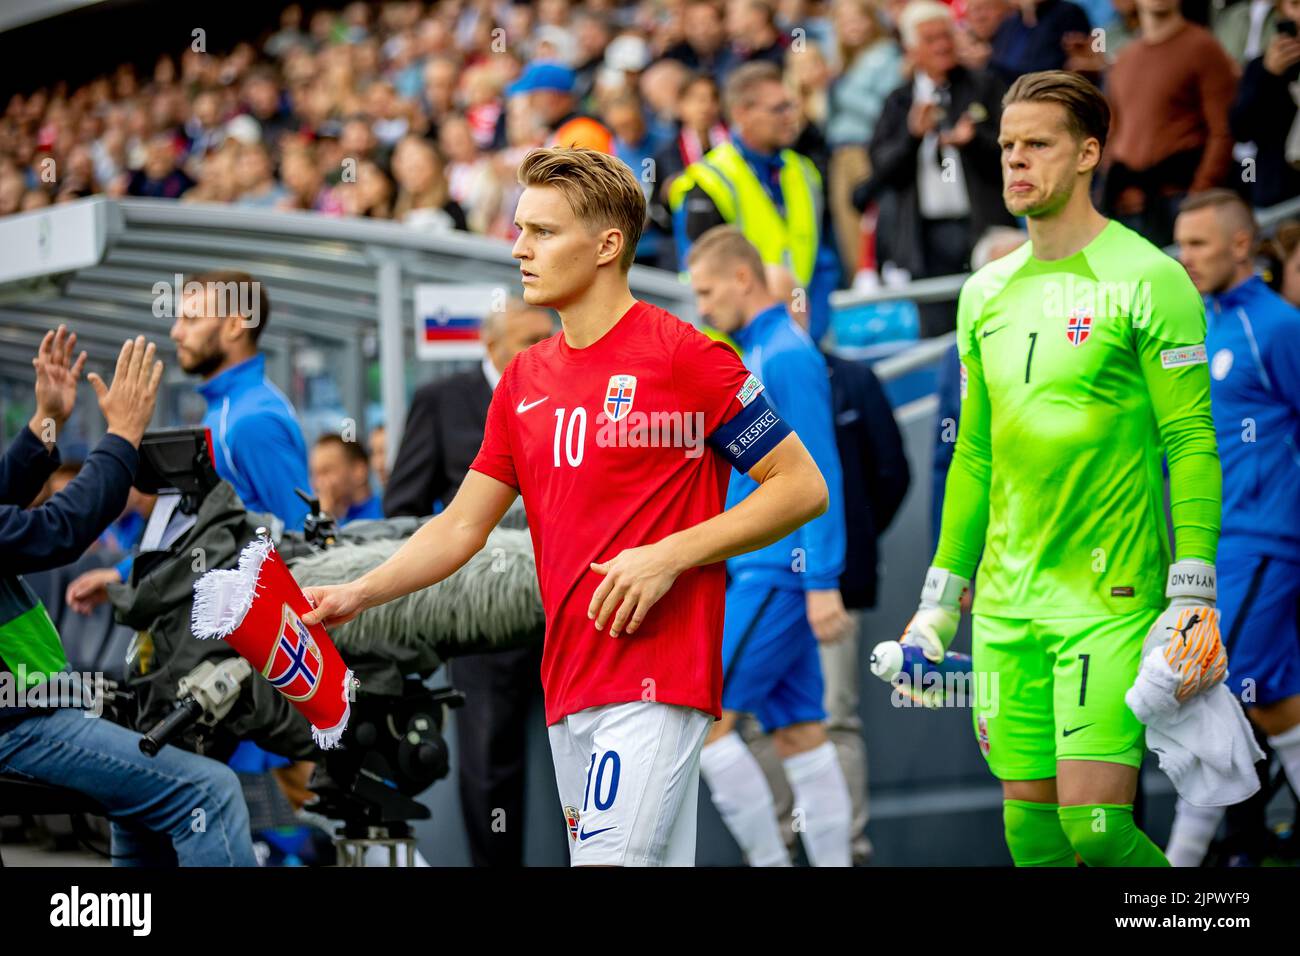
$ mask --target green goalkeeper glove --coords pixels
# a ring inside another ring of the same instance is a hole
[[[937,663],[942,660],[955,635],[961,616],[961,597],[970,587],[970,582],[944,569],[932,566],[927,572],[918,609],[908,623],[899,642],[919,647],[926,658]]]

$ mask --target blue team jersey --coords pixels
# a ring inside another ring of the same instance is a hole
[[[292,404],[265,375],[265,357],[260,354],[224,371],[197,387],[209,405],[202,423],[211,430],[216,470],[221,478],[231,483],[245,506],[252,512],[271,513],[283,521],[287,530],[301,531],[309,507],[295,494],[295,487],[310,491],[305,441]]]
[[[830,492],[827,512],[797,529],[785,538],[759,550],[731,558],[726,565],[731,575],[759,572],[777,586],[805,590],[837,589],[844,565],[845,538],[842,479],[835,434],[830,384],[825,361],[806,332],[792,321],[784,306],[778,304],[758,314],[734,335],[746,365],[763,384],[769,402],[800,439],[819,468]],[[758,483],[743,473],[732,472],[726,505],[729,509],[753,492]]]
[[[1223,506],[1220,552],[1266,554],[1293,559],[1300,555],[1300,313],[1255,276],[1222,294],[1206,297],[1207,349],[1211,378],[1211,400],[1223,477]]]

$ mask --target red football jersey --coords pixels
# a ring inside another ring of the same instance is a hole
[[[589,568],[627,549],[647,545],[722,512],[731,464],[704,441],[760,388],[733,349],[706,336],[663,309],[638,301],[602,338],[584,349],[570,348],[561,332],[523,352],[509,364],[494,392],[481,449],[471,467],[521,491],[529,524],[547,624],[542,669],[547,724],[592,706],[646,699],[691,707],[720,716],[725,565],[721,562],[683,572],[631,636],[609,637],[609,621],[600,632],[586,612],[603,577]]]

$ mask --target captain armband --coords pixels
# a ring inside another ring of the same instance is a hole
[[[710,435],[707,441],[737,470],[745,474],[792,431],[760,391],[752,396],[739,412]]]

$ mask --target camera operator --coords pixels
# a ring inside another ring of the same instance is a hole
[[[61,701],[51,688],[69,683],[54,676],[69,670],[60,639],[45,609],[19,575],[64,565],[76,559],[123,510],[138,463],[138,447],[154,409],[163,370],[153,344],[140,337],[123,345],[111,386],[89,373],[108,432],[91,452],[78,476],[41,506],[24,511],[60,462],[54,436],[72,412],[86,353],[71,361],[75,338],[62,327],[45,335],[35,359],[37,412],[0,458],[0,683],[0,751],[0,771],[76,790],[97,799],[112,816],[112,851],[117,864],[256,865],[249,834],[248,814],[235,773],[215,761],[168,746],[151,759],[140,752],[139,735],[85,710],[84,688],[77,701]],[[37,696],[41,704],[26,705],[29,696]]]

